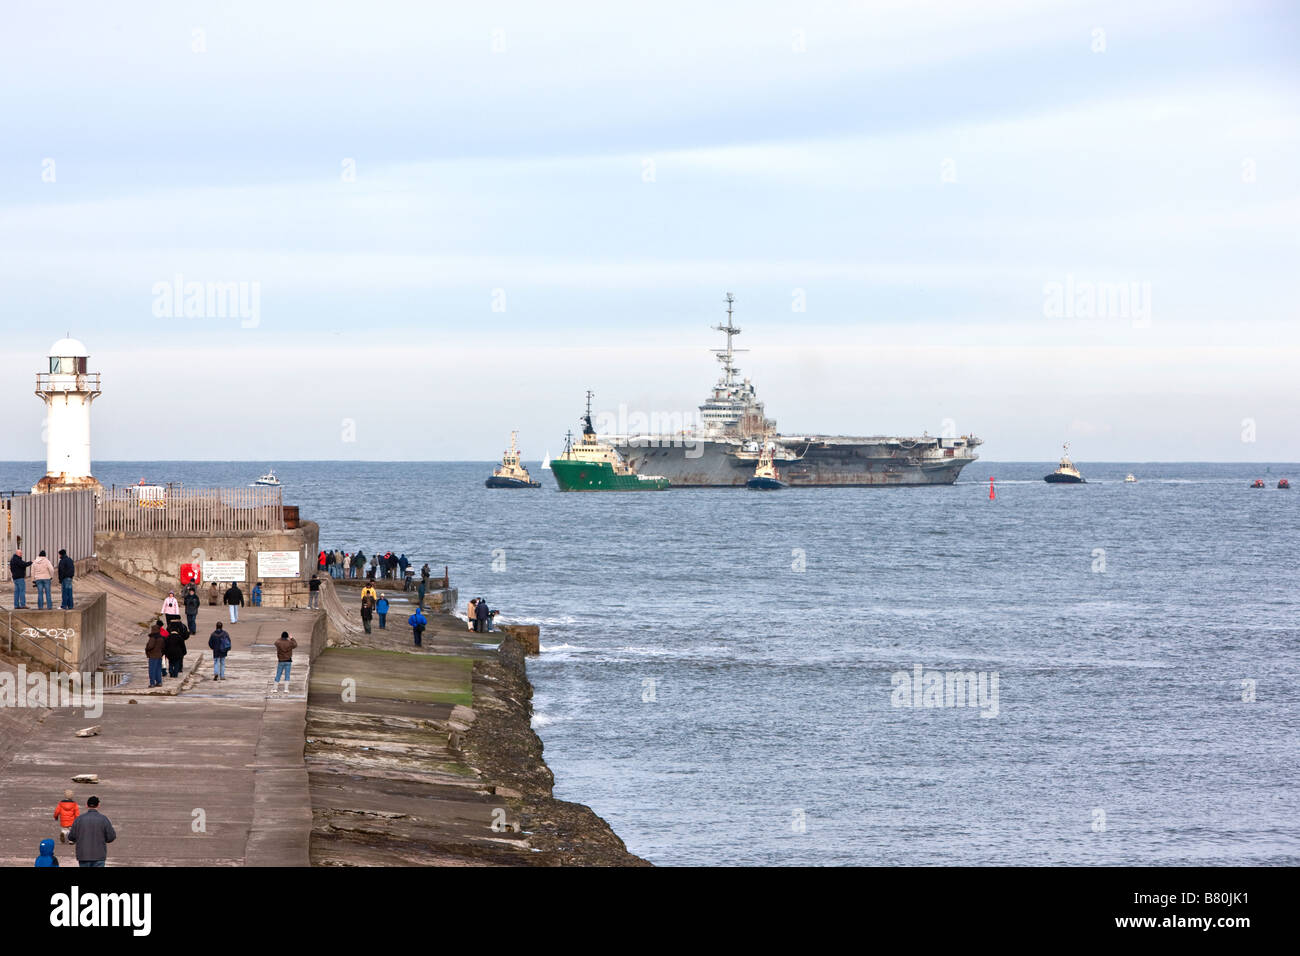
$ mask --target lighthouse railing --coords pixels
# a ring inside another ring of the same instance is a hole
[[[278,531],[285,528],[281,487],[219,488],[190,489],[176,485],[158,486],[145,485],[107,488],[96,512],[95,532],[152,535],[180,535]]]

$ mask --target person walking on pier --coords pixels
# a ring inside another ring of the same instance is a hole
[[[363,593],[360,612],[365,633],[371,634],[371,623],[373,611],[376,602],[373,596],[373,589],[367,588]]]
[[[107,854],[106,845],[116,840],[116,833],[109,819],[97,810],[100,803],[98,796],[91,795],[87,800],[87,811],[77,819],[69,830],[68,842],[76,845],[76,857],[80,867],[105,867]]]
[[[208,643],[213,655],[213,681],[226,680],[226,660],[231,648],[231,640],[228,632],[223,629],[222,623],[218,621],[214,630],[210,636]]]
[[[286,632],[282,632],[281,637],[275,643],[277,655],[277,666],[275,680],[278,689],[280,689],[281,675],[284,681],[282,693],[287,693],[292,663],[293,650],[297,647],[297,641]]]
[[[319,594],[321,583],[317,574],[313,574],[308,583],[309,587],[309,609],[319,609]]]
[[[23,550],[18,548],[11,557],[9,564],[10,572],[14,587],[13,604],[14,609],[26,609],[26,577],[27,569],[31,567],[33,562],[23,560]]]
[[[51,580],[54,576],[54,567],[46,555],[45,550],[40,550],[38,556],[32,564],[31,575],[37,589],[38,609],[53,609],[51,593]]]
[[[408,624],[412,627],[414,642],[414,646],[422,646],[422,636],[427,624],[427,619],[418,607],[415,612],[408,619]]]
[[[150,629],[145,648],[149,671],[149,688],[157,687],[162,685],[162,661],[165,645],[165,638],[161,635],[162,627],[160,622],[155,621]]]
[[[425,598],[427,586],[427,578],[422,578],[417,586],[418,602],[417,608],[422,610]]]
[[[68,832],[78,816],[80,811],[72,790],[64,790],[63,800],[58,803],[54,812],[54,816],[60,827],[60,842],[66,844]]]
[[[386,629],[386,619],[389,608],[389,602],[386,596],[381,596],[376,603],[376,610],[379,620],[379,629]]]
[[[179,620],[180,616],[180,607],[175,595],[174,591],[169,591],[167,596],[162,605],[161,612],[167,621]]]
[[[230,587],[225,593],[224,598],[224,602],[229,608],[230,619],[231,623],[238,623],[238,608],[244,605],[244,598],[241,590],[238,586],[237,582],[232,582]]]
[[[67,554],[66,549],[60,549],[58,553],[59,559],[57,566],[57,574],[61,587],[61,609],[74,609],[73,592],[73,579],[75,575],[75,563]]]
[[[39,855],[34,862],[34,866],[38,868],[56,868],[60,867],[59,861],[54,854],[54,840],[48,838],[40,841],[39,846]]]
[[[164,652],[168,661],[168,677],[175,678],[180,676],[183,670],[183,661],[186,654],[186,642],[189,633],[178,619],[170,623],[165,630]]]
[[[186,589],[184,595],[184,607],[187,620],[188,630],[192,633],[197,632],[197,614],[200,604],[200,600],[194,585],[189,585]]]
[[[476,626],[475,630],[482,632],[486,631],[489,618],[489,609],[484,599],[479,598],[475,610]]]
[[[251,598],[252,606],[259,607],[262,605],[262,595],[263,597],[262,583],[260,582],[256,582],[251,592]]]

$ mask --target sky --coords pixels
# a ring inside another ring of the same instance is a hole
[[[740,365],[783,432],[861,435],[978,434],[986,460],[1054,460],[1067,439],[1076,461],[1293,461],[1300,457],[1300,8],[1288,2],[833,2],[481,3],[55,2],[8,7],[0,36],[0,332],[0,460],[43,460],[42,407],[32,388],[51,342],[68,334],[85,342],[104,385],[93,414],[94,459],[493,459],[517,428],[526,460],[557,452],[592,389],[597,412],[690,417],[715,381],[725,293],[734,293]]]

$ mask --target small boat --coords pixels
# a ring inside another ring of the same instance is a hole
[[[551,466],[551,458],[548,450],[540,466],[542,470],[550,470]]]
[[[253,484],[264,486],[279,486],[282,484],[280,480],[274,473],[273,469],[269,469],[267,474],[259,477]]]
[[[521,462],[517,446],[517,431],[512,431],[509,449],[504,454],[501,464],[485,482],[485,488],[541,488],[541,483],[532,479],[526,468]]]
[[[1136,477],[1132,473],[1128,473],[1124,479],[1125,483],[1136,483],[1137,481]]]
[[[1289,480],[1285,478],[1280,478],[1277,484],[1277,489],[1289,490],[1290,488]]]
[[[1258,478],[1253,481],[1250,487],[1253,488],[1259,488],[1261,489],[1265,487],[1263,480],[1264,479]]]
[[[766,442],[760,454],[754,475],[746,481],[746,487],[751,490],[778,490],[786,488],[787,484],[780,479],[780,475],[774,460],[774,445],[770,442]]]
[[[1063,444],[1063,453],[1056,471],[1046,476],[1044,480],[1049,483],[1086,483],[1081,474],[1073,464],[1068,457],[1069,442]]]

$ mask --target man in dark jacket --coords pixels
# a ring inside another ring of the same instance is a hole
[[[475,610],[476,626],[476,630],[482,632],[487,631],[487,624],[489,617],[489,610],[485,601],[480,598]]]
[[[59,557],[56,570],[58,579],[61,585],[61,609],[74,609],[73,596],[73,579],[75,575],[75,563],[67,554],[66,549],[60,549],[58,553]]]
[[[308,582],[309,586],[309,609],[319,609],[319,594],[321,583],[318,575],[313,574]]]
[[[201,603],[195,587],[189,584],[184,594],[184,607],[187,619],[187,624],[188,630],[192,633],[197,632],[197,613]]]
[[[116,833],[109,819],[98,811],[99,797],[91,795],[86,802],[87,810],[73,823],[68,836],[68,842],[76,845],[76,857],[80,867],[104,867],[106,862],[106,844],[116,841]]]
[[[160,622],[155,622],[151,627],[145,648],[149,671],[149,688],[162,685],[162,660],[165,649],[165,637],[161,634],[162,628]]]
[[[244,604],[244,600],[242,592],[236,582],[232,582],[230,588],[225,592],[224,599],[224,603],[229,606],[229,610],[231,623],[238,623],[238,608]]]
[[[168,661],[168,673],[170,677],[175,678],[181,675],[184,666],[183,659],[187,652],[186,643],[189,633],[181,621],[177,620],[168,624],[167,634],[164,644],[164,652]]]
[[[215,629],[209,637],[209,646],[213,655],[213,681],[226,679],[226,660],[231,647],[231,641],[228,633],[223,628],[222,623],[218,621]]]
[[[26,608],[25,598],[26,590],[26,570],[31,566],[33,562],[23,560],[21,549],[16,549],[9,562],[10,573],[14,586],[14,592],[13,605],[16,610]]]

